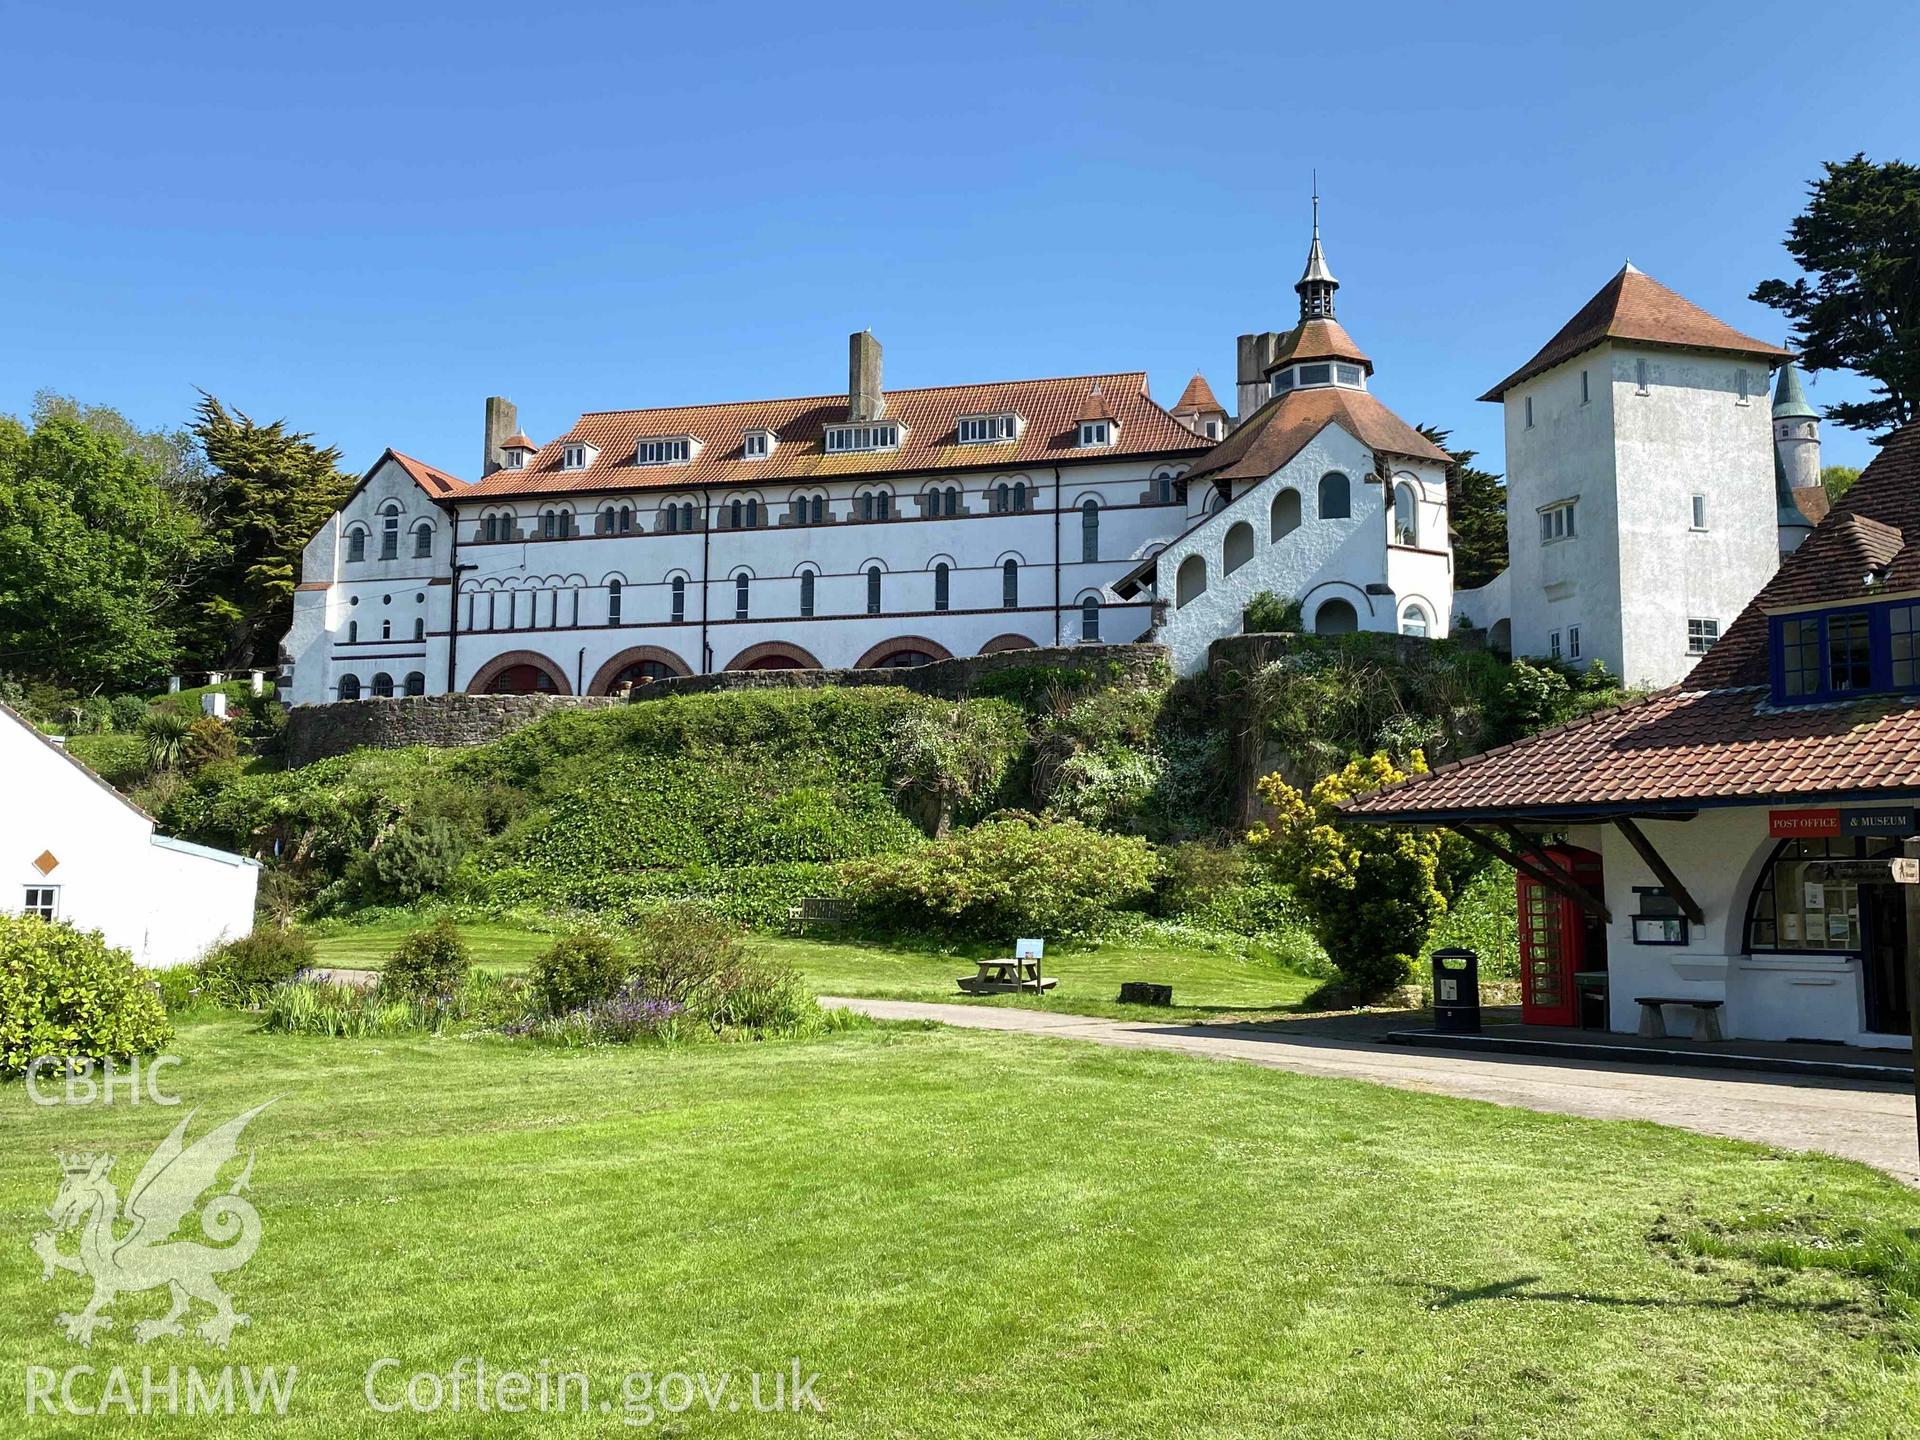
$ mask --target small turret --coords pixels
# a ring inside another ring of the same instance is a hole
[[[1334,295],[1340,285],[1326,264],[1320,237],[1318,218],[1318,198],[1316,185],[1312,201],[1313,209],[1312,236],[1306,266],[1295,288],[1300,298],[1300,317],[1303,321],[1315,319],[1332,319],[1335,313]]]
[[[1789,485],[1795,490],[1819,487],[1821,480],[1820,415],[1806,399],[1796,365],[1789,359],[1781,366],[1774,396],[1772,418],[1775,453]]]

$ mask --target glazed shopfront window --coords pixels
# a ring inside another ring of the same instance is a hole
[[[1755,889],[1748,911],[1748,950],[1757,952],[1858,953],[1862,950],[1859,887],[1863,880],[1888,879],[1883,859],[1897,848],[1885,840],[1827,839],[1782,842]]]

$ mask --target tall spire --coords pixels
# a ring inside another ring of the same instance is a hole
[[[1317,174],[1315,170],[1312,200],[1312,239],[1305,269],[1295,288],[1300,297],[1300,314],[1302,321],[1314,319],[1331,319],[1334,315],[1334,293],[1340,285],[1326,265],[1320,237],[1318,211]]]

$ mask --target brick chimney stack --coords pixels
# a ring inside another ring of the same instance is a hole
[[[882,346],[868,330],[850,335],[849,388],[849,420],[866,421],[881,419],[885,414],[885,401],[882,389]]]
[[[518,431],[517,407],[505,397],[491,396],[485,401],[485,445],[481,478],[504,468],[505,460],[502,443]]]

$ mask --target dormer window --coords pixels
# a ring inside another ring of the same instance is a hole
[[[958,438],[960,444],[993,444],[1018,440],[1023,429],[1023,417],[1010,413],[962,416],[958,423]]]
[[[1078,444],[1081,448],[1089,448],[1107,446],[1114,443],[1116,426],[1112,420],[1084,420],[1079,423]]]
[[[1920,601],[1909,598],[1891,602],[1770,618],[1774,701],[1780,704],[1831,702],[1874,691],[1920,691]]]
[[[1365,390],[1367,374],[1361,365],[1343,362],[1315,362],[1286,367],[1273,373],[1270,378],[1270,394],[1280,395],[1297,388],[1317,388],[1329,386]]]
[[[515,449],[504,452],[504,468],[517,470],[525,468],[526,458],[525,452]]]
[[[850,453],[898,449],[903,427],[895,421],[873,423],[830,425],[825,430],[825,448],[828,453]]]
[[[562,448],[562,470],[577,470],[587,468],[597,459],[599,452],[597,447],[581,442],[568,442]]]
[[[636,464],[644,466],[688,464],[698,453],[698,442],[688,435],[667,437],[652,437],[639,441],[636,450]]]
[[[742,455],[744,459],[755,460],[769,457],[778,443],[777,438],[772,431],[764,429],[753,429],[744,433],[742,445]]]

